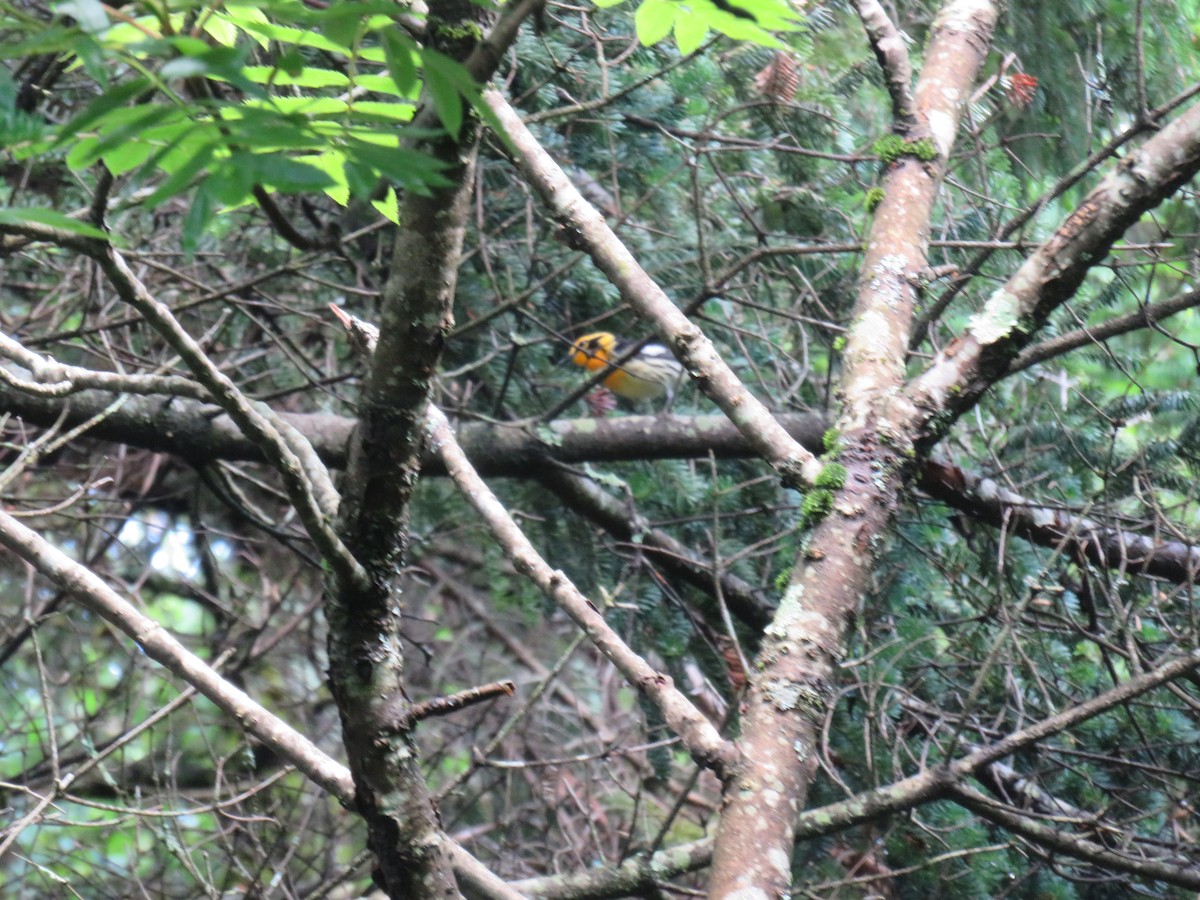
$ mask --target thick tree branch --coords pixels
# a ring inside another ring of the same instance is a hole
[[[970,91],[989,44],[996,12],[990,3],[979,0],[955,0],[938,13],[916,93],[914,122],[907,129],[909,142],[923,141],[926,149],[902,152],[889,164],[882,183],[883,196],[874,213],[863,262],[853,321],[848,333],[841,390],[849,403],[838,429],[845,432],[863,427],[880,413],[878,398],[892,396],[903,380],[918,284],[927,266],[929,228],[935,199]]]
[[[761,644],[743,706],[740,763],[723,786],[723,814],[718,827],[710,888],[711,898],[787,896],[791,880],[791,860],[798,810],[803,808],[817,767],[821,728],[852,619],[870,587],[879,544],[885,537],[901,494],[913,473],[909,464],[913,435],[889,420],[888,408],[903,382],[918,276],[926,265],[928,230],[935,198],[973,82],[987,54],[998,10],[988,0],[953,0],[937,16],[916,94],[917,125],[911,131],[925,149],[902,153],[890,166],[870,234],[839,386],[843,412],[837,424],[836,460],[844,477],[826,488],[826,504],[794,565],[792,577]]]
[[[922,443],[929,445],[961,414],[975,405],[986,390],[1008,371],[1018,353],[1054,310],[1074,295],[1089,270],[1105,257],[1114,242],[1142,215],[1176,191],[1200,169],[1200,105],[1194,105],[1120,162],[1005,284],[991,295],[981,312],[973,317],[966,331],[940,352],[931,366],[909,387],[902,408],[911,403],[916,411],[901,410],[901,417],[915,416],[926,428]]]
[[[395,581],[406,552],[411,499],[418,480],[424,448],[424,417],[446,338],[453,325],[453,306],[479,135],[477,120],[464,121],[459,138],[444,133],[421,147],[444,165],[445,184],[423,195],[410,191],[403,198],[388,278],[382,293],[379,335],[363,388],[359,426],[351,440],[338,532],[369,574],[366,583],[328,585],[324,612],[329,623],[329,683],[341,716],[344,741],[357,790],[355,805],[367,824],[369,845],[378,862],[381,885],[391,898],[459,896],[448,850],[419,760],[410,721],[396,722],[395,705],[405,702],[402,606]],[[491,19],[491,11],[468,0],[444,0],[430,10],[425,33],[426,47],[464,61],[475,46],[472,36]],[[415,126],[433,126],[433,105],[427,90]]]
[[[556,436],[551,447],[521,429],[486,423],[463,423],[457,426],[458,440],[481,476],[543,477],[550,465],[676,458],[746,458],[754,455],[746,440],[723,416],[669,417],[626,416],[601,420],[562,420],[548,424]],[[1200,546],[1121,530],[1002,488],[993,481],[944,462],[934,461],[923,466],[919,486],[925,493],[992,527],[1006,527],[1038,545],[1056,548],[1072,545],[1091,562],[1186,585],[1200,576]],[[213,461],[263,461],[261,450],[213,406],[190,401],[131,396],[124,405],[88,427],[88,437],[171,454],[200,466]],[[104,413],[115,397],[107,392],[86,390],[62,400],[33,397],[0,384],[0,408],[35,425],[75,427]],[[330,414],[278,413],[281,419],[305,437],[329,468],[343,468],[355,420]],[[641,532],[641,526],[613,502],[581,503],[579,510],[622,541]],[[778,417],[793,436],[817,453],[827,423],[813,414],[791,414]],[[743,609],[737,585],[726,583],[722,588],[747,623],[760,621],[750,594]],[[675,572],[700,588],[712,574],[685,561]],[[680,558],[669,538],[660,543],[656,535],[646,532],[646,546]],[[421,470],[426,477],[446,475],[439,459],[426,455]]]
[[[673,416],[622,416],[605,419],[563,419],[546,424],[552,437],[547,443],[523,428],[491,423],[467,422],[456,425],[458,438],[483,476],[540,477],[548,463],[616,462],[648,459],[747,458],[755,454],[746,440],[723,415]],[[264,461],[263,451],[215,406],[189,400],[130,397],[124,406],[88,432],[92,437],[168,453],[197,464],[212,461]],[[67,426],[81,423],[104,411],[116,397],[107,391],[84,390],[64,399],[37,397],[0,383],[0,409],[33,424],[47,427],[62,419]],[[279,419],[302,434],[329,468],[345,468],[349,443],[358,420],[331,414],[279,413]],[[790,413],[776,416],[792,438],[818,453],[827,422],[818,414]],[[426,457],[421,471],[428,476],[446,474],[437,459]]]
[[[450,868],[451,859],[412,739],[413,717],[398,722],[391,714],[397,704],[405,705],[401,605],[395,580],[406,551],[409,514],[424,455],[426,413],[446,338],[453,326],[453,306],[473,183],[479,134],[478,119],[469,114],[458,135],[445,134],[425,142],[422,149],[443,164],[446,184],[427,193],[405,192],[389,273],[381,298],[381,320],[362,394],[359,424],[351,443],[338,531],[369,574],[368,584],[331,583],[324,606],[329,624],[329,681],[341,715],[345,743],[357,788],[356,805],[368,824],[368,842],[378,861],[384,889],[393,898],[457,896],[458,888]],[[468,0],[444,0],[430,7],[424,34],[425,48],[464,62],[475,78],[488,79],[536,2],[519,0],[503,8],[498,26],[481,42],[474,37],[494,22],[492,7]],[[416,132],[436,126],[438,118],[427,83],[423,106],[412,123]]]

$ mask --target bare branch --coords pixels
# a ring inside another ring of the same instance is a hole
[[[862,22],[882,71],[892,100],[892,114],[895,130],[899,133],[905,133],[919,120],[912,92],[912,68],[904,37],[877,0],[855,0],[854,5]]]
[[[911,343],[912,350],[923,340],[930,325],[938,319],[953,300],[997,249],[1002,249],[1005,240],[1029,222],[1052,202],[1086,177],[1100,165],[1115,155],[1121,148],[1139,135],[1158,126],[1159,121],[1200,92],[1200,84],[1196,84],[1147,114],[1144,118],[1134,123],[1084,160],[996,233],[998,244],[986,247],[961,268],[959,278],[924,310],[916,325]]]
[[[795,836],[798,841],[829,835],[948,796],[980,796],[966,787],[966,780],[1004,758],[1200,668],[1200,650],[1196,650],[1126,682],[1068,710],[1017,731],[1001,741],[979,748],[946,767],[931,769],[835,803],[802,812],[797,818]],[[648,859],[632,859],[615,868],[515,882],[513,886],[540,900],[575,900],[580,897],[613,897],[636,892],[664,878],[705,867],[713,862],[711,838],[658,852]],[[1076,858],[1095,861],[1091,855],[1095,845],[1072,837],[1055,846]],[[1181,867],[1148,860],[1162,869],[1136,870],[1151,877],[1180,877]],[[1031,821],[1014,813],[1001,824],[1020,832],[1018,826]],[[1130,872],[1129,863],[1143,862],[1121,855],[1122,865],[1110,860],[1098,862]],[[1048,830],[1050,840],[1060,833]]]
[[[605,621],[597,607],[559,570],[552,569],[539,554],[504,507],[474,470],[455,438],[445,415],[430,405],[429,414],[431,443],[464,496],[481,516],[518,571],[529,578],[588,634],[594,644],[621,672],[631,685],[651,699],[661,710],[668,724],[681,738],[691,754],[701,764],[720,771],[732,761],[732,746],[674,685],[669,677],[651,667],[619,637]]]
[[[192,380],[175,376],[151,375],[134,375],[99,371],[63,364],[51,358],[35,353],[7,335],[0,334],[0,355],[27,369],[33,376],[33,382],[27,382],[0,366],[0,377],[12,387],[42,397],[61,397],[87,389],[105,390],[117,394],[158,395],[185,397],[203,401],[211,400],[211,394],[200,384]]]
[[[281,476],[309,536],[340,579],[352,584],[366,583],[367,575],[334,531],[330,518],[338,508],[338,494],[323,463],[301,435],[276,416],[266,404],[252,402],[214,363],[179,323],[169,308],[151,295],[114,247],[106,245],[92,248],[94,257],[121,298],[135,308],[162,335],[227,414],[256,445]]]

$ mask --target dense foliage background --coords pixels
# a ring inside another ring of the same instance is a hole
[[[428,142],[483,124],[453,316],[433,394],[509,511],[543,554],[581,588],[635,652],[669,675],[726,735],[738,734],[738,700],[764,629],[822,509],[742,448],[704,450],[708,398],[685,384],[667,418],[582,392],[586,375],[564,363],[571,338],[602,329],[636,340],[652,334],[520,176],[464,66],[424,42],[421,10],[391,3],[0,3],[0,133],[4,186],[0,225],[4,506],[335,759],[345,758],[321,611],[328,570],[278,476],[191,387],[194,371],[83,246],[101,236],[238,390],[292,420],[333,468],[342,468],[366,365],[328,305],[378,323],[395,233],[426,226],[403,218],[403,198],[444,188],[447,170]],[[1091,699],[1198,645],[1195,587],[1199,340],[1196,199],[1188,185],[1132,227],[1032,339],[1047,355],[1013,369],[936,446],[942,489],[904,494],[855,621],[824,727],[810,807],[838,802],[951,761]],[[666,293],[698,323],[752,392],[803,431],[812,450],[839,413],[842,353],[861,281],[862,248],[893,152],[890,93],[852,3],[715,6],[649,1],[597,6],[550,3],[504,52],[494,84]],[[357,896],[371,887],[363,820],[64,590],[6,552],[0,583],[0,868],[11,896]],[[423,473],[410,506],[401,589],[407,697],[417,702],[508,679],[516,693],[419,723],[420,763],[446,831],[503,880],[610,871],[625,861],[713,835],[722,787],[678,742],[661,715],[516,568],[436,466]],[[792,862],[798,897],[1192,897],[1200,874],[1193,803],[1200,774],[1200,696],[1192,673],[976,771],[970,790],[804,837]],[[1012,2],[1002,13],[937,200],[908,374],[919,374],[1118,160],[1199,91],[1196,3]],[[938,3],[887,4],[918,69]],[[177,376],[154,389],[37,369],[27,354],[117,377]],[[516,460],[500,436],[543,441],[566,463]],[[1184,562],[1146,576],[1134,537],[1155,541]],[[664,868],[658,897],[704,888],[705,874]],[[1061,526],[1042,534],[1024,518],[1032,507]],[[1162,862],[1159,876],[1114,859]],[[525,886],[576,897],[566,882]],[[1121,334],[1095,330],[1132,313]]]

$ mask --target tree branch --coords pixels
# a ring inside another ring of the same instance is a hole
[[[1200,547],[1180,541],[1171,541],[1106,526],[1091,518],[1034,501],[1003,487],[994,481],[941,461],[933,460],[925,465],[919,487],[931,496],[993,527],[1006,528],[1038,545],[1071,552],[1076,559],[1083,559],[1105,568],[1165,579],[1180,585],[1194,585],[1200,572]]]
[[[1167,860],[1132,856],[1093,842],[1084,837],[1067,833],[1040,823],[960,783],[951,787],[950,796],[962,806],[1036,844],[1085,862],[1106,868],[1193,889],[1200,888],[1200,870],[1193,863],[1174,864]]]
[[[523,430],[489,423],[466,422],[457,426],[459,442],[481,476],[545,477],[548,465],[672,458],[747,458],[754,454],[742,435],[722,416],[625,416],[608,419],[559,420],[548,425],[556,437],[550,446]],[[995,482],[944,461],[926,463],[918,484],[925,493],[992,527],[1007,527],[1035,544],[1056,548],[1072,545],[1091,562],[1181,584],[1193,583],[1200,574],[1200,546],[1112,528],[1100,522],[1004,489]],[[135,397],[89,426],[88,437],[171,454],[197,465],[213,461],[263,461],[262,451],[212,406],[193,401]],[[65,427],[75,427],[104,414],[114,395],[87,389],[65,400],[34,397],[0,384],[0,409],[42,426],[52,426],[61,418]],[[330,414],[279,413],[279,418],[304,436],[329,468],[343,468],[355,420]],[[586,501],[553,474],[547,488],[577,496],[580,510],[622,541],[640,532],[641,526],[610,501]],[[814,414],[791,414],[778,417],[792,436],[817,452],[827,423]],[[753,593],[745,594],[734,583],[722,582],[727,597],[748,624],[761,621]],[[647,549],[661,548],[660,565],[684,559],[666,535],[644,532]],[[684,561],[674,572],[699,587],[711,582],[711,572]],[[428,477],[446,475],[439,459],[426,455],[421,472]]]
[[[202,401],[211,401],[211,393],[200,384],[187,378],[162,375],[137,375],[97,371],[61,363],[52,358],[35,353],[7,335],[0,333],[0,355],[28,370],[33,376],[32,382],[20,378],[4,367],[0,367],[0,375],[10,387],[41,397],[62,397],[88,389],[102,390],[116,394],[155,395],[189,398]]]
[[[915,146],[899,155],[885,175],[883,197],[872,223],[838,388],[844,410],[838,420],[835,456],[842,478],[824,488],[824,502],[795,561],[791,577],[752,666],[742,714],[741,764],[723,786],[723,812],[718,828],[709,890],[712,897],[785,896],[789,891],[797,812],[804,807],[817,768],[821,730],[828,705],[836,694],[833,684],[856,611],[870,590],[880,542],[886,538],[897,503],[912,476],[911,456],[913,433],[897,427],[887,412],[903,383],[918,277],[926,265],[927,243],[933,205],[971,88],[989,48],[998,10],[989,0],[953,0],[938,13],[915,96],[922,150]]]
[[[355,803],[355,787],[349,770],[320,750],[315,744],[220,675],[216,670],[185,648],[171,633],[117,594],[101,578],[0,509],[0,543],[64,591],[136,642],[145,654],[206,697],[247,731],[348,807]],[[458,871],[484,895],[507,900],[520,900],[521,895],[508,887],[455,842],[443,835]]]
[[[829,805],[801,812],[794,827],[797,841],[825,836],[892,815],[944,797],[968,792],[965,781],[1002,759],[1200,668],[1200,650],[1196,650],[1133,678],[1066,711],[1030,725],[993,744],[983,746],[947,766],[930,769]],[[655,853],[652,857],[632,859],[613,869],[515,882],[512,886],[539,900],[576,900],[580,897],[609,898],[632,893],[684,872],[702,868],[711,863],[712,847],[710,838]],[[1057,847],[1077,858],[1092,859],[1077,852],[1084,848],[1073,838]],[[1018,825],[1034,825],[1033,820],[1013,814],[1004,824],[1018,831]],[[1180,867],[1167,866],[1162,870],[1172,877],[1178,876]],[[1126,866],[1115,866],[1124,871],[1133,871]]]
[[[167,306],[155,299],[129,268],[124,259],[111,245],[91,243],[89,249],[120,297],[138,311],[163,337],[242,432],[248,436],[282,477],[286,491],[315,546],[339,578],[347,584],[365,584],[366,573],[335,532],[330,519],[338,507],[338,496],[325,466],[304,438],[282,420],[265,404],[253,402],[210,360],[205,352],[182,327]]]
[[[919,121],[912,93],[912,69],[904,37],[877,0],[854,0],[854,5],[866,31],[871,45],[884,76],[892,102],[892,114],[895,132],[904,134]]]
[[[1195,104],[1116,166],[1002,287],[994,292],[963,333],[940,352],[933,363],[910,386],[900,404],[902,417],[915,417],[925,428],[921,443],[929,445],[1008,371],[1018,353],[1054,310],[1074,295],[1089,270],[1107,254],[1112,245],[1136,220],[1185,184],[1200,168],[1200,105]]]
[[[1095,326],[1088,326],[1045,340],[1022,351],[1008,366],[1009,375],[1084,346],[1100,343],[1110,338],[1152,325],[1181,311],[1200,305],[1200,289],[1179,294],[1172,298],[1152,304],[1141,305],[1134,311],[1113,317]]]
[[[764,628],[770,622],[770,609],[754,587],[728,571],[715,571],[712,562],[699,556],[690,548],[661,529],[652,528],[644,518],[634,513],[590,479],[550,467],[538,479],[542,485],[561,499],[567,507],[597,523],[619,541],[636,542],[641,550],[658,566],[680,579],[707,593],[712,592],[714,579],[719,579],[721,592],[731,611],[739,620],[756,629]]]
[[[465,498],[480,515],[517,570],[532,581],[588,634],[593,643],[617,668],[631,685],[654,702],[662,712],[668,725],[678,735],[698,763],[721,772],[732,760],[732,746],[674,685],[669,677],[653,668],[621,639],[605,621],[597,607],[581,593],[564,573],[549,566],[473,468],[456,440],[443,413],[431,405],[428,413],[431,443]]]
[[[816,456],[792,439],[762,403],[753,397],[694,323],[688,320],[618,238],[601,215],[578,191],[517,115],[516,111],[493,89],[487,89],[482,96],[502,130],[501,136],[523,175],[562,224],[575,249],[585,250],[634,310],[649,321],[701,388],[743,433],[751,445],[790,484],[797,486],[812,482],[823,467]]]

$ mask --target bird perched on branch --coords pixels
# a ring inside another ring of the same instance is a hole
[[[602,384],[620,397],[636,401],[672,396],[683,375],[683,368],[666,347],[656,343],[647,344],[628,359],[620,361],[632,348],[634,343],[619,339],[609,332],[594,332],[574,340],[569,358],[572,363],[590,372],[610,370]]]

